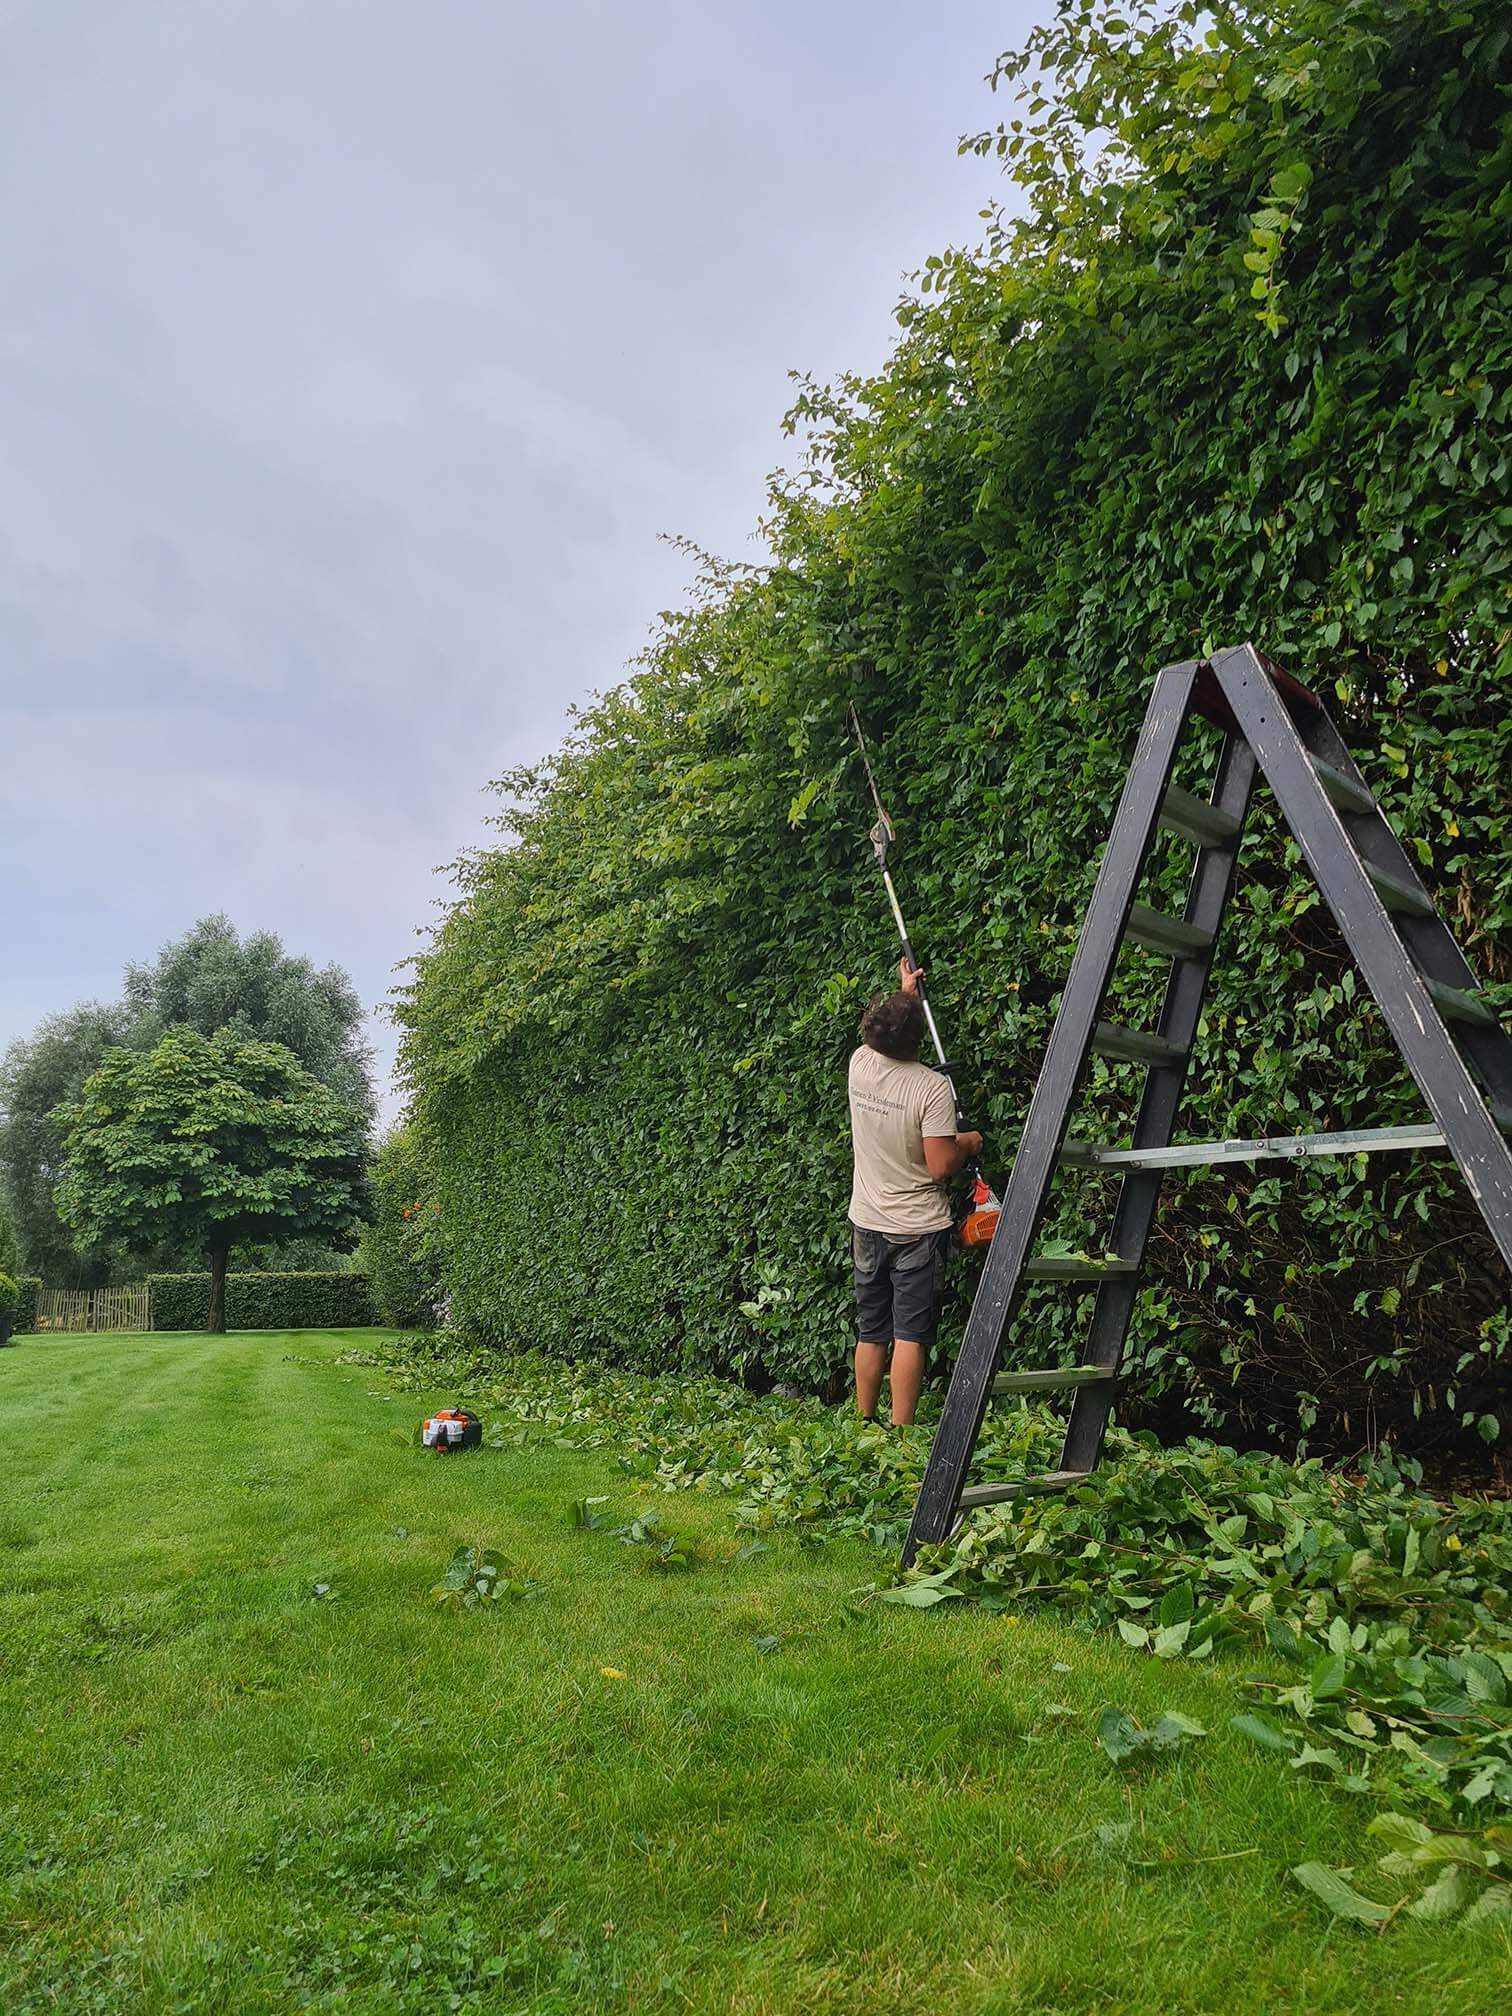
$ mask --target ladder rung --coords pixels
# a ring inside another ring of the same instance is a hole
[[[1151,949],[1174,956],[1185,956],[1207,951],[1213,944],[1213,934],[1140,904],[1134,904],[1131,909],[1125,936]]]
[[[1001,1484],[991,1484],[969,1487],[962,1492],[958,1504],[959,1511],[964,1512],[1023,1496],[1065,1490],[1084,1481],[1089,1473],[1082,1471],[1058,1471]]]
[[[1403,881],[1368,861],[1364,861],[1365,870],[1387,910],[1398,914],[1426,917],[1434,915],[1432,901],[1419,889]]]
[[[1442,983],[1430,978],[1425,978],[1425,984],[1430,995],[1443,1014],[1450,1020],[1479,1026],[1500,1027],[1496,1017],[1477,994]]]
[[[1307,1135],[1230,1139],[1144,1148],[1105,1147],[1083,1141],[1066,1141],[1061,1152],[1061,1161],[1071,1166],[1118,1169],[1154,1169],[1207,1166],[1219,1163],[1280,1159],[1297,1160],[1378,1152],[1400,1152],[1443,1149],[1447,1144],[1441,1131],[1431,1123],[1408,1126],[1336,1131]],[[1504,1131],[1512,1131],[1512,1109],[1488,1101],[1493,1118]]]
[[[1168,786],[1159,817],[1159,826],[1203,846],[1209,846],[1231,838],[1239,831],[1241,821],[1236,815],[1220,809],[1173,784]]]
[[[1355,814],[1368,814],[1376,809],[1375,802],[1367,788],[1360,782],[1319,759],[1313,758],[1313,767],[1326,794],[1338,810]]]
[[[1067,1368],[1055,1368],[997,1375],[992,1384],[991,1392],[994,1397],[1017,1393],[1057,1390],[1113,1381],[1117,1377],[1114,1372],[1091,1364]]]
[[[1024,1274],[1025,1281],[1081,1281],[1094,1282],[1131,1275],[1137,1271],[1137,1261],[1109,1255],[1101,1259],[1083,1259],[1071,1257],[1045,1256],[1031,1258],[1026,1264]]]
[[[1155,1034],[1131,1030],[1106,1022],[1099,1022],[1096,1026],[1091,1047],[1096,1054],[1122,1061],[1144,1064],[1148,1066],[1165,1066],[1180,1062],[1186,1054],[1182,1048]]]
[[[1349,1155],[1364,1152],[1436,1149],[1445,1146],[1442,1133],[1429,1123],[1409,1126],[1272,1137],[1242,1138],[1144,1148],[1107,1148],[1084,1142],[1067,1143],[1061,1158],[1078,1166],[1129,1169],[1147,1169],[1206,1166],[1218,1163]]]

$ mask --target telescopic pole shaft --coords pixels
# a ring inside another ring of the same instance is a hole
[[[849,708],[851,730],[860,755],[877,816],[870,837],[907,966],[914,973],[921,972],[887,863],[887,847],[896,834],[879,792],[854,703]],[[920,979],[915,986],[940,1071],[951,1091],[958,1130],[967,1132],[961,1099],[931,1007]],[[995,1210],[998,1202],[974,1158],[965,1166],[976,1182],[984,1187],[987,1199]]]
[[[912,947],[906,924],[890,873],[884,863],[881,867],[882,879],[897,928],[904,956],[911,970],[918,971],[919,964]],[[963,1118],[959,1097],[947,1067],[947,1057],[929,1001],[920,982],[917,991],[938,1063],[951,1088],[956,1105],[958,1122]]]
[[[871,766],[865,740],[853,703],[849,710],[852,733],[857,745],[878,817],[870,836],[904,956],[911,971],[919,971],[919,962],[914,952],[906,923],[886,861],[887,845],[894,836],[892,824],[881,798]],[[964,1125],[964,1115],[956,1085],[948,1067],[947,1054],[921,981],[917,985],[917,992],[940,1069],[951,1089],[958,1125]]]

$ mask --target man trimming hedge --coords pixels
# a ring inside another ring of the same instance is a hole
[[[854,1152],[853,1186],[849,1211],[858,1313],[855,1373],[857,1408],[864,1419],[873,1420],[891,1352],[891,1418],[895,1425],[913,1422],[928,1352],[934,1341],[952,1222],[944,1184],[981,1151],[981,1134],[957,1131],[953,1091],[947,1079],[918,1060],[926,1023],[918,984],[923,975],[904,960],[899,965],[900,988],[870,1001],[861,1020],[862,1043],[849,1060],[849,1096]]]

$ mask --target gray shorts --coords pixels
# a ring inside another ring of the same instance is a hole
[[[929,1346],[934,1342],[943,1287],[946,1255],[953,1237],[951,1226],[920,1235],[893,1235],[850,1224],[858,1315],[858,1342],[887,1345],[898,1338]]]

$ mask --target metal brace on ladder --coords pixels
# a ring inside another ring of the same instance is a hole
[[[1248,644],[1159,672],[1063,992],[902,1555],[906,1567],[920,1546],[944,1540],[964,1511],[1029,1493],[1069,1489],[1093,1470],[1100,1455],[1165,1168],[1217,1162],[1385,1149],[1444,1148],[1454,1157],[1504,1259],[1512,1267],[1512,1041],[1478,990],[1474,975],[1319,699]],[[1263,773],[1430,1110],[1432,1126],[1173,1145],[1187,1066],[1254,784]],[[1074,1392],[1059,1470],[1038,1477],[968,1487],[965,1482],[986,1408],[994,1394],[1061,1389]],[[1058,1280],[1096,1294],[1083,1362],[1071,1368],[997,1374],[1000,1349],[1026,1282]],[[1034,1257],[1032,1250],[1055,1171],[1068,1164],[1124,1171],[1106,1254],[1099,1260]],[[1068,1120],[1091,1053],[1145,1066],[1144,1092],[1128,1150],[1067,1141]],[[1115,961],[1128,940],[1172,961],[1162,1011],[1154,1033],[1120,1028],[1100,1018]],[[1197,850],[1183,917],[1173,918],[1134,902],[1159,827],[1191,840]],[[1216,725],[1225,735],[1210,800],[1197,799],[1170,781],[1182,735],[1194,714]]]

